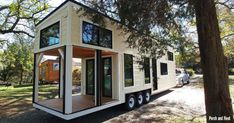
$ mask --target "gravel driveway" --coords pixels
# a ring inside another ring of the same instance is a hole
[[[64,123],[62,122],[71,123],[79,123],[114,122],[118,123],[125,122],[133,122],[131,123],[140,122],[166,122],[164,123],[171,122],[185,122],[183,121],[190,122],[205,122],[204,113],[205,115],[204,98],[203,89],[198,86],[192,83],[181,88],[173,88],[163,93],[153,96],[151,102],[148,104],[129,112],[123,110],[123,106],[121,105],[117,106],[101,111],[84,116],[73,120],[67,121],[61,119],[52,115],[46,113],[42,111],[36,110],[32,108],[31,104],[27,104],[26,112],[13,115],[9,116],[5,116],[0,119],[0,123],[33,123]],[[1,110],[2,114],[5,111]]]

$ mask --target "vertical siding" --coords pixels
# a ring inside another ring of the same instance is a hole
[[[67,6],[63,6],[63,7],[46,19],[36,27],[34,46],[34,52],[38,52],[46,50],[56,48],[54,47],[59,47],[67,43],[66,41],[67,37],[67,17],[68,15],[67,10]],[[60,21],[60,43],[55,45],[46,47],[41,49],[39,48],[40,42],[40,30],[41,30],[59,21]]]
[[[113,57],[113,98],[118,98],[121,100],[125,100],[124,93],[128,93],[146,89],[152,88],[152,83],[148,84],[145,84],[144,71],[139,69],[139,65],[134,62],[134,86],[125,88],[124,85],[124,53],[132,54],[136,56],[138,55],[136,49],[129,49],[128,44],[124,41],[128,38],[128,34],[123,33],[123,30],[118,29],[116,23],[112,23],[107,19],[105,19],[106,23],[106,28],[112,31],[112,41],[113,49],[104,48],[85,44],[82,43],[82,22],[85,21],[92,22],[85,17],[80,15],[84,12],[80,11],[78,14],[76,11],[79,6],[74,4],[66,4],[71,6],[71,13],[68,13],[68,6],[65,6],[61,8],[42,23],[37,27],[36,36],[34,46],[35,44],[35,52],[39,52],[39,30],[44,28],[60,20],[60,40],[61,44],[45,48],[43,49],[45,50],[61,46],[67,44],[77,45],[84,47],[111,51],[119,54],[114,56]],[[164,56],[157,60],[157,73],[159,78],[158,83],[159,90],[167,89],[175,85],[175,61],[168,61],[166,56]],[[160,74],[160,62],[168,63],[168,75],[162,76]],[[82,80],[85,81],[85,73],[84,69],[82,68],[83,71]],[[82,89],[83,89],[82,93],[85,93],[85,82],[81,84],[84,85]],[[82,67],[85,66],[85,61],[84,63],[82,59]],[[118,63],[117,60],[119,61],[119,66],[115,65]],[[174,51],[173,50],[169,48],[170,51]],[[72,20],[68,20],[69,17]],[[70,34],[67,33],[70,32]],[[118,55],[118,59],[117,58]]]

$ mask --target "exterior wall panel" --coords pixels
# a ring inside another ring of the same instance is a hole
[[[117,23],[112,23],[109,19],[105,19],[106,23],[106,27],[105,28],[112,31],[112,49],[100,47],[82,43],[82,22],[85,21],[92,23],[87,17],[81,16],[83,12],[82,10],[77,13],[77,9],[81,6],[71,3],[66,5],[71,5],[71,11],[68,11],[68,6],[64,6],[37,27],[37,30],[43,29],[45,27],[59,20],[61,28],[60,34],[61,38],[59,45],[47,47],[48,48],[39,49],[39,30],[36,34],[35,43],[35,52],[37,52],[50,49],[61,45],[65,45],[70,43],[73,45],[102,50],[109,51],[117,53],[118,54],[113,56],[113,63],[112,65],[113,69],[119,69],[113,72],[113,79],[112,90],[113,98],[117,98],[122,101],[126,100],[125,99],[125,93],[129,93],[147,89],[152,88],[152,80],[150,84],[145,84],[144,71],[139,69],[139,65],[134,62],[134,86],[130,87],[124,87],[124,53],[131,54],[137,56],[137,49],[128,49],[128,45],[125,41],[129,35],[123,32],[123,30],[118,29]],[[175,86],[175,61],[168,61],[167,56],[163,56],[163,57],[157,60],[157,64],[158,86],[158,91],[166,89]],[[160,62],[167,63],[168,67],[168,75],[160,75]],[[81,85],[84,85],[82,93],[85,93],[85,84],[83,81]],[[72,20],[68,21],[68,15],[70,15]],[[67,25],[71,24],[71,27],[69,31]],[[169,51],[173,51],[173,49],[169,47]],[[68,36],[70,36],[71,41],[70,42]],[[85,64],[85,60],[81,63]],[[85,77],[81,78],[85,81]],[[85,76],[85,74],[81,75]],[[67,33],[70,32],[70,34]],[[151,72],[152,75],[152,69]]]

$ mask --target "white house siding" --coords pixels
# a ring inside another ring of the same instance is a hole
[[[152,88],[152,76],[151,79],[151,84],[145,84],[144,71],[139,69],[139,65],[134,62],[134,86],[130,87],[124,87],[124,53],[131,54],[137,56],[137,49],[128,49],[128,45],[125,41],[129,35],[123,34],[123,30],[117,29],[117,23],[112,23],[109,19],[105,19],[106,21],[106,29],[112,30],[112,49],[100,47],[82,43],[82,22],[85,21],[92,23],[92,21],[88,20],[87,17],[79,16],[84,12],[82,11],[77,12],[75,11],[81,7],[73,3],[68,2],[67,4],[54,13],[43,22],[37,26],[37,30],[40,30],[58,21],[60,21],[61,28],[60,32],[61,37],[60,44],[44,48],[40,50],[39,47],[39,31],[37,31],[35,41],[35,52],[51,49],[55,47],[63,46],[63,45],[71,43],[73,45],[103,50],[110,51],[118,53],[112,57],[113,65],[113,76],[112,93],[114,100],[119,98],[120,102],[125,100],[125,94],[138,91]],[[157,60],[157,66],[158,86],[158,91],[166,89],[175,86],[175,56],[173,61],[167,61],[167,54],[161,58]],[[167,63],[168,67],[168,75],[161,75],[160,68],[160,62]],[[85,71],[83,74],[82,80],[85,80]],[[173,52],[173,48],[168,48],[169,51]],[[83,81],[82,84],[85,88],[85,83]],[[152,67],[151,69],[151,77],[152,75]],[[70,5],[70,11],[69,8],[67,5]],[[72,25],[68,27],[69,23]],[[84,63],[86,62],[81,62]],[[86,65],[81,65],[84,66]],[[84,92],[85,93],[84,87]]]
[[[36,32],[35,35],[36,33],[34,44],[34,51],[35,53],[48,50],[49,49],[51,49],[62,46],[66,44],[67,44],[67,31],[68,33],[67,24],[67,18],[68,16],[67,5],[65,5],[43,21],[43,22],[39,24],[36,28]],[[39,48],[40,44],[40,30],[41,30],[57,22],[60,21],[60,43],[58,44],[47,47],[41,48],[41,49]]]

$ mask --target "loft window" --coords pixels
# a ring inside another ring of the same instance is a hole
[[[128,54],[124,54],[124,71],[125,83],[125,87],[133,86],[134,85],[133,78],[133,56]]]
[[[167,53],[168,57],[168,60],[173,61],[173,53],[168,51]]]
[[[46,28],[41,30],[40,33],[40,48],[42,48],[53,45],[58,44],[60,42],[59,35],[59,30],[60,32],[59,26],[60,26],[59,22],[58,22],[54,24],[49,26],[50,27],[46,27]]]
[[[168,75],[168,68],[166,63],[160,63],[161,75]]]
[[[108,48],[112,48],[112,31],[105,29],[89,23],[87,22],[83,22],[83,28],[82,26],[83,30],[82,37],[83,43],[87,44],[91,44],[94,45]]]
[[[150,62],[149,58],[144,58],[144,70],[145,80],[145,84],[150,83]]]
[[[83,43],[89,44],[98,45],[98,31],[97,27],[91,24],[84,22],[83,25],[83,37],[82,35],[83,39]]]
[[[112,48],[112,32],[109,30],[104,29],[100,29],[99,33],[100,37],[99,40],[100,38],[99,43],[99,45],[103,47]]]

